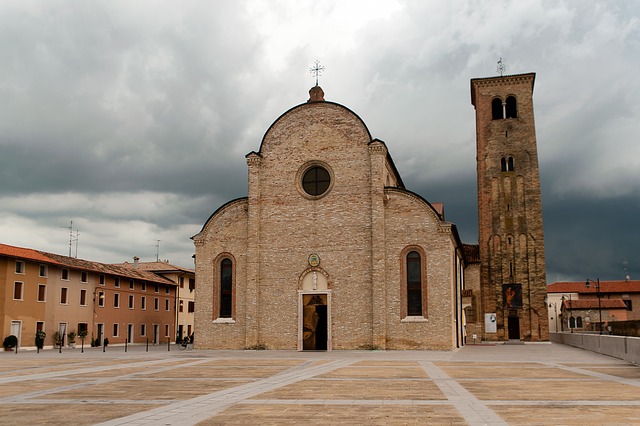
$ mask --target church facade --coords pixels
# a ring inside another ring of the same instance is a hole
[[[450,350],[464,345],[471,332],[482,334],[477,339],[484,338],[481,253],[478,246],[462,244],[455,225],[445,219],[443,205],[429,202],[405,187],[385,143],[372,137],[364,122],[345,106],[325,100],[323,90],[317,85],[310,90],[310,100],[285,112],[266,131],[259,149],[246,155],[248,170],[248,196],[228,202],[213,213],[198,234],[193,237],[196,249],[196,298],[195,311],[196,347],[213,349],[247,349],[255,348],[301,350],[366,349],[431,349]],[[475,326],[467,329],[467,316],[472,310]]]

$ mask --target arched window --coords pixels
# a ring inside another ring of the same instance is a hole
[[[407,254],[406,261],[407,294],[407,316],[422,316],[422,282],[421,257],[419,253],[415,251],[412,251]]]
[[[517,118],[517,107],[516,98],[513,96],[508,96],[506,99],[506,118]]]
[[[503,119],[504,117],[502,100],[499,98],[494,98],[491,105],[492,107],[492,119],[495,120]]]
[[[220,264],[220,288],[219,311],[219,318],[232,318],[233,294],[233,265],[231,260],[225,257]]]
[[[501,171],[504,172],[510,171],[514,171],[514,161],[513,157],[502,157],[501,160]]]
[[[575,318],[574,317],[570,317],[569,323],[569,327],[571,328],[575,328],[576,324]]]
[[[579,315],[576,319],[576,324],[577,328],[582,328],[583,326],[583,321],[581,317]]]

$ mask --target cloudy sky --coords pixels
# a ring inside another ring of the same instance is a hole
[[[470,78],[496,75],[496,61],[502,56],[509,74],[536,72],[534,98],[542,189],[548,281],[624,278],[623,259],[627,259],[629,275],[640,280],[640,5],[635,1],[371,1],[89,1],[1,1],[0,7],[0,241],[5,243],[68,255],[70,221],[79,240],[72,244],[72,255],[101,262],[122,262],[136,255],[145,260],[166,259],[181,266],[192,266],[193,245],[190,239],[222,203],[247,194],[245,153],[258,149],[264,132],[282,112],[308,99],[308,89],[316,83],[308,70],[317,58],[326,69],[320,79],[326,99],[348,106],[366,122],[373,136],[385,141],[406,185],[432,202],[444,202],[447,219],[456,223],[464,242],[477,243],[477,226],[474,109],[470,102]]]

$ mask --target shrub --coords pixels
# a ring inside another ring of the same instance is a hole
[[[35,339],[35,344],[38,349],[43,349],[44,344],[46,336],[46,333],[41,330],[36,332]]]
[[[18,338],[14,335],[10,335],[6,337],[5,338],[3,342],[3,348],[8,349],[16,347],[18,343]]]

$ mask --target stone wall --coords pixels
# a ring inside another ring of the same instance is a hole
[[[635,364],[640,365],[640,338],[636,337],[617,336],[581,333],[572,333],[563,332],[559,333],[550,333],[550,339],[552,342],[561,343],[602,354],[625,360]]]

